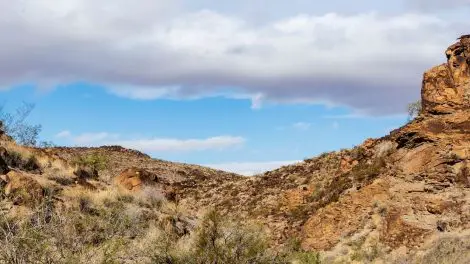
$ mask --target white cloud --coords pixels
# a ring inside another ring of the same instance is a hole
[[[245,141],[245,139],[241,137],[223,136],[218,136],[205,139],[170,139],[164,138],[142,139],[132,140],[116,141],[109,144],[120,145],[129,148],[136,149],[147,152],[176,151],[183,152],[192,151],[215,150],[220,150],[237,147],[243,145]]]
[[[404,14],[389,16],[373,13],[342,15],[333,13],[322,15],[299,15],[255,26],[242,18],[207,10],[186,13],[177,11],[178,2],[145,0],[125,1],[62,0],[59,4],[53,0],[35,1],[31,0],[19,1],[0,0],[0,58],[0,88],[27,82],[51,85],[82,81],[100,84],[113,93],[135,99],[176,98],[182,99],[205,97],[221,93],[228,87],[236,94],[251,95],[253,109],[259,108],[261,100],[285,103],[324,103],[349,106],[375,115],[402,112],[405,104],[419,96],[420,81],[423,70],[445,59],[442,52],[468,26],[468,22],[450,23],[433,15],[415,14]]]
[[[105,141],[109,141],[116,140],[119,138],[119,134],[112,134],[105,132],[101,132],[97,133],[86,133],[78,135],[73,137],[73,141],[75,144],[82,145],[92,145],[99,144]]]
[[[62,131],[56,134],[55,137],[58,138],[68,138],[72,136],[71,132],[67,130],[63,130],[65,131]]]
[[[243,146],[246,140],[242,137],[226,136],[220,136],[201,139],[185,139],[163,138],[148,138],[124,139],[118,134],[114,134],[105,132],[93,133],[85,133],[78,135],[74,135],[69,131],[64,131],[57,134],[56,137],[66,139],[73,145],[90,146],[115,145],[119,145],[127,148],[139,150],[145,152],[186,152],[210,150],[221,150]]]
[[[297,130],[304,131],[309,130],[311,128],[311,124],[306,122],[297,122],[292,125],[293,128]]]
[[[251,108],[254,109],[260,109],[262,106],[263,95],[261,94],[257,94],[252,97],[252,103]]]
[[[302,161],[271,161],[267,162],[236,162],[228,163],[214,164],[210,164],[202,165],[212,168],[232,172],[247,176],[251,176],[282,167],[283,166],[297,163]]]
[[[144,100],[151,100],[159,98],[166,97],[170,96],[180,89],[177,87],[160,87],[156,88],[148,87],[137,87],[121,86],[117,86],[112,88],[108,89],[111,93],[119,96],[133,99]]]

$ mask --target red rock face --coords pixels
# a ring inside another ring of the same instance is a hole
[[[462,36],[458,42],[447,49],[446,54],[448,59],[447,63],[441,65],[433,68],[424,74],[422,93],[422,100],[424,113],[435,114],[445,114],[452,113],[459,110],[468,108],[470,104],[470,36]]]

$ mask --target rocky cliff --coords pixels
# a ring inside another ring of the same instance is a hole
[[[452,113],[456,111],[469,109],[470,101],[470,36],[462,36],[459,42],[449,47],[446,51],[447,63],[435,67],[428,71],[424,74],[422,94],[423,109],[425,114],[439,114]]]

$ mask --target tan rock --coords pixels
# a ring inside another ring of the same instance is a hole
[[[4,190],[5,195],[11,199],[14,204],[21,205],[27,205],[32,206],[37,204],[41,202],[43,197],[44,191],[42,187],[33,177],[33,176],[14,171],[10,171],[7,175],[2,176],[2,180],[6,182]]]
[[[451,113],[457,110],[468,108],[470,104],[470,38],[466,37],[462,37],[459,42],[449,47],[445,53],[448,59],[447,63],[435,67],[425,73],[423,80],[422,95],[423,109],[425,113],[440,114]]]
[[[119,186],[131,191],[140,191],[145,183],[146,184],[156,183],[158,181],[157,177],[153,174],[143,169],[134,168],[130,168],[123,171],[119,176],[115,178],[115,183]]]

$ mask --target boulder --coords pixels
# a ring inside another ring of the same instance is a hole
[[[5,175],[0,176],[2,181],[6,183],[3,191],[6,196],[13,201],[14,204],[19,205],[33,206],[41,202],[44,194],[44,190],[42,187],[32,176],[15,171],[11,171]]]
[[[115,183],[119,186],[131,191],[140,191],[145,184],[150,184],[158,182],[158,179],[155,174],[149,172],[143,169],[134,168],[130,168],[123,171],[120,175],[115,178]]]
[[[432,69],[424,73],[422,92],[423,113],[428,114],[447,114],[455,112],[459,110],[468,109],[470,102],[470,36],[462,36],[457,43],[451,46],[446,50],[447,62]]]

